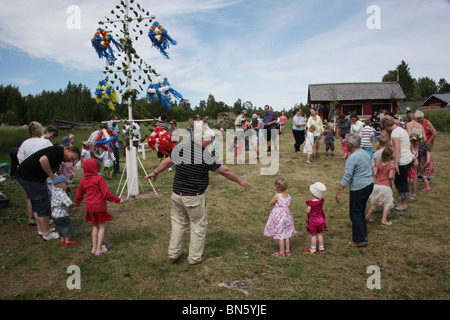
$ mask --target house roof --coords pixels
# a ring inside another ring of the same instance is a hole
[[[450,93],[448,94],[434,94],[432,95],[428,98],[422,103],[422,106],[426,104],[430,99],[434,97],[442,101],[448,103],[446,104],[450,103]]]
[[[365,83],[341,83],[319,84],[312,84],[308,86],[309,100],[311,102],[318,101],[316,102],[333,101],[333,87],[337,95],[337,101],[362,100],[368,100],[391,99],[393,98],[398,99],[405,99],[406,97],[399,83],[395,82],[370,82]]]

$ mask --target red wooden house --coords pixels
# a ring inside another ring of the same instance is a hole
[[[395,82],[372,82],[368,83],[341,83],[319,84],[311,84],[308,88],[308,104],[315,107],[319,111],[319,115],[324,119],[332,120],[332,117],[341,113],[348,115],[355,113],[360,117],[365,118],[370,117],[375,110],[379,114],[386,110],[396,114],[398,109],[397,101],[405,99],[405,95],[399,83]],[[333,101],[337,102],[335,109],[330,109],[330,105]]]
[[[444,108],[449,105],[450,105],[450,94],[433,94],[427,99],[423,102],[420,108],[421,109]]]

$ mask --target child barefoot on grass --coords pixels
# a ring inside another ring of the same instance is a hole
[[[84,177],[82,178],[78,187],[74,201],[74,205],[79,206],[85,194],[86,196],[85,200],[86,210],[86,222],[90,222],[93,224],[92,237],[93,244],[91,253],[100,256],[108,251],[103,242],[105,231],[105,223],[114,219],[107,211],[106,200],[116,203],[123,203],[123,200],[111,193],[106,182],[98,173],[99,167],[95,159],[88,159],[83,162]]]
[[[286,178],[277,178],[275,184],[276,194],[270,202],[269,205],[274,207],[270,214],[264,231],[264,235],[279,240],[279,252],[273,253],[273,256],[278,257],[290,256],[291,255],[289,238],[293,236],[296,232],[294,225],[292,214],[289,208],[291,200],[290,195],[286,192],[288,185]]]

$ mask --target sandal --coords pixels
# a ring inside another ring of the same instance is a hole
[[[423,192],[427,192],[431,191],[431,189],[423,188],[420,190]]]
[[[387,223],[381,223],[381,226],[388,226],[392,225],[392,222],[390,221],[385,222]]]
[[[395,205],[394,208],[395,210],[400,211],[408,211],[408,207],[404,208],[403,208],[399,205]]]
[[[76,241],[72,241],[72,239],[70,242],[66,242],[61,240],[60,243],[60,245],[65,246],[75,245],[76,243]]]
[[[306,248],[305,251],[306,253],[315,254],[316,254],[316,250],[312,250],[311,248]]]
[[[291,256],[291,251],[289,250],[288,249],[285,253],[286,256]]]
[[[272,256],[277,257],[284,257],[286,254],[283,252],[276,252],[272,254]]]

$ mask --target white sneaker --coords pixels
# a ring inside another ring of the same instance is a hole
[[[38,231],[37,233],[39,237],[43,237],[43,232]],[[55,230],[55,228],[50,228],[49,230],[50,232],[54,232]]]
[[[51,232],[49,236],[48,237],[44,236],[42,236],[42,238],[45,242],[46,241],[54,239],[59,239],[59,235],[58,232]]]

